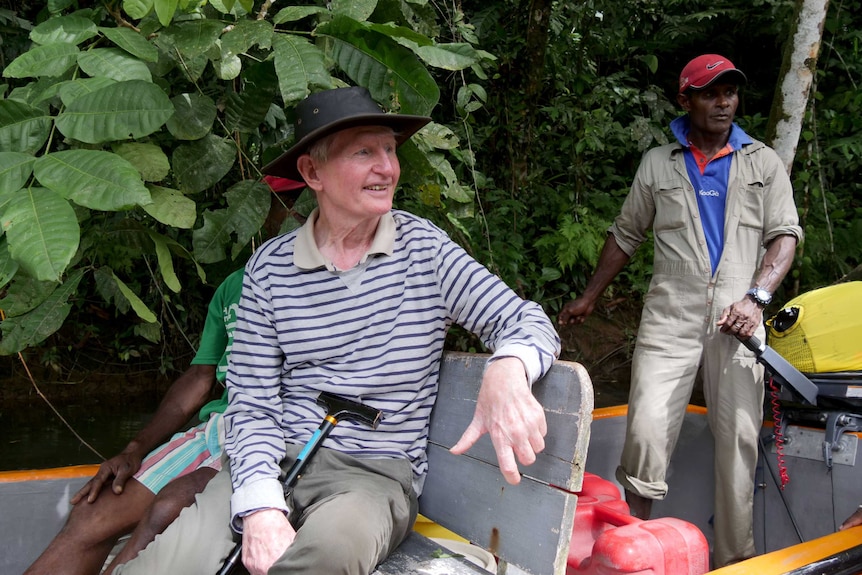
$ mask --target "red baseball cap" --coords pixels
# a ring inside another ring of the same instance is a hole
[[[733,63],[726,57],[716,54],[704,54],[693,59],[683,68],[679,80],[679,93],[681,94],[690,89],[701,90],[716,82],[720,77],[733,84],[741,85],[746,83],[747,79],[743,72],[735,67]]]

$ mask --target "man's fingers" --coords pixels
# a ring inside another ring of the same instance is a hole
[[[519,454],[519,460],[524,464],[528,465],[533,463],[536,459],[536,455],[544,450],[545,446],[544,437],[538,434],[535,434],[530,437],[530,453],[531,461],[528,462],[521,459]]]
[[[481,436],[482,433],[474,419],[462,435],[458,442],[449,451],[457,456],[463,454],[470,449]]]
[[[88,491],[87,500],[90,503],[94,502],[99,495],[103,486],[111,473],[100,468],[96,475],[91,479],[85,487]]]
[[[510,484],[515,485],[519,483],[521,478],[519,470],[515,461],[515,457],[512,449],[510,445],[506,444],[504,445],[495,445],[500,470],[506,481]]]
[[[112,483],[112,489],[115,494],[122,494],[125,484],[132,475],[131,470],[127,467],[123,467],[122,469],[118,470]]]
[[[89,493],[91,489],[91,485],[93,480],[91,478],[82,488],[77,491],[70,501],[71,505],[76,505],[80,501],[84,499]]]

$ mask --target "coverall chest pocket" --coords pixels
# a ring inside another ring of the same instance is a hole
[[[764,187],[762,182],[754,181],[749,183],[744,187],[740,204],[739,217],[739,226],[758,230],[762,230],[764,221]]]
[[[677,230],[686,227],[689,219],[686,198],[686,191],[680,186],[672,182],[659,183],[654,193],[655,213],[653,228],[656,233]]]

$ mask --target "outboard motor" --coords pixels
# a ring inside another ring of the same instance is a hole
[[[832,466],[833,454],[840,444],[841,437],[846,431],[862,431],[862,282],[854,281],[822,288],[805,293],[788,302],[781,310],[767,321],[768,344],[817,386],[817,407],[804,406],[794,402],[793,397],[786,389],[782,389],[779,398],[782,403],[781,427],[791,423],[823,428],[825,432],[823,455],[828,468]]]

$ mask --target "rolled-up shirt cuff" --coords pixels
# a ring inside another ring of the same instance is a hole
[[[241,534],[243,530],[242,518],[252,513],[266,509],[278,509],[288,515],[290,511],[285,502],[283,484],[277,479],[262,479],[235,489],[231,497],[231,526],[234,531]]]
[[[516,343],[511,343],[503,346],[496,350],[486,364],[488,364],[505,357],[514,357],[521,360],[524,367],[527,378],[531,386],[534,383],[544,374],[540,358],[537,350],[529,346]]]

